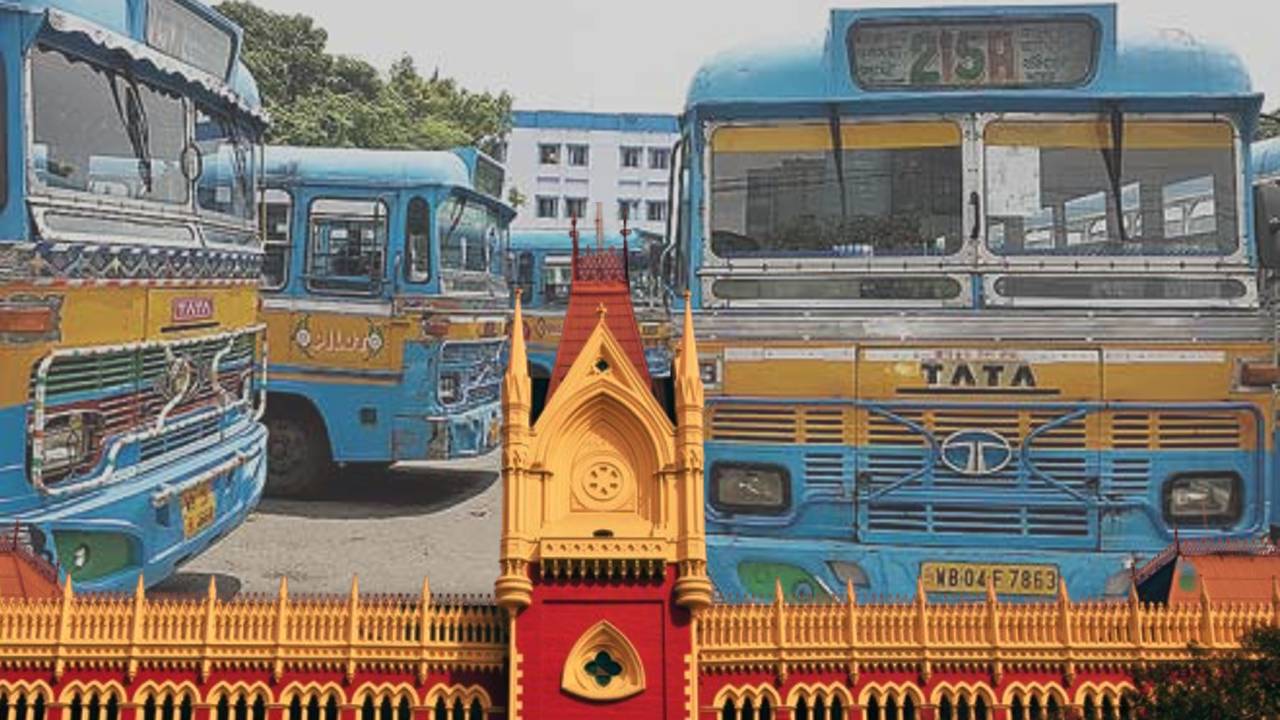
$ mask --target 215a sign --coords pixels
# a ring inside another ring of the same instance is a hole
[[[941,23],[863,21],[855,24],[848,34],[848,48],[855,81],[866,89],[950,89],[974,87],[1059,87],[1080,85],[1090,78],[1097,53],[1098,35],[1096,24],[1086,18],[1008,22],[963,22]]]

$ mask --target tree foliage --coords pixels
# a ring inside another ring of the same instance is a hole
[[[1241,649],[1215,652],[1192,648],[1193,660],[1183,663],[1153,665],[1138,672],[1135,677],[1136,689],[1130,696],[1136,718],[1158,720],[1169,718],[1235,718],[1250,720],[1280,717],[1280,627],[1261,626],[1244,635]]]
[[[269,12],[246,0],[227,0],[216,8],[244,28],[244,60],[256,79],[273,122],[268,134],[268,142],[294,145],[418,149],[436,149],[475,144],[491,153],[510,129],[512,98],[508,93],[475,93],[436,73],[423,78],[407,54],[395,62],[385,76],[364,59],[327,53],[327,32],[306,15]]]

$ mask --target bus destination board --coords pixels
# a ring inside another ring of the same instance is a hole
[[[854,24],[848,33],[847,44],[854,79],[861,87],[872,90],[945,89],[992,87],[1067,87],[1081,85],[1091,77],[1097,56],[1098,28],[1089,18],[1072,19],[934,23],[862,21]]]

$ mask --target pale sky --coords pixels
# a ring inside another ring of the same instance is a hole
[[[525,0],[253,0],[270,10],[307,13],[329,32],[329,51],[360,56],[384,70],[400,54],[407,51],[425,74],[435,68],[472,89],[510,91],[518,108],[679,113],[689,80],[698,66],[715,52],[746,43],[821,33],[829,7],[966,4],[947,0],[849,0],[843,3],[826,0]],[[1266,108],[1280,108],[1280,0],[1118,0],[1121,35],[1144,29],[1177,28],[1234,49],[1249,67],[1255,88],[1267,93]]]

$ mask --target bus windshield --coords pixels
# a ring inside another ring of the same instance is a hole
[[[35,180],[40,186],[173,204],[187,204],[190,186],[179,161],[186,142],[185,107],[181,98],[80,61],[75,61],[58,51],[41,47],[32,50],[31,61]]]
[[[711,251],[719,257],[838,256],[936,256],[956,253],[962,245],[962,179],[961,134],[958,125],[947,122],[844,124],[836,134],[828,125],[810,124],[764,127],[728,127],[718,130],[712,138],[711,197]]]
[[[1124,120],[1118,129],[1111,120],[1072,121],[996,121],[985,129],[987,244],[992,252],[1007,255],[1201,256],[1230,254],[1238,247],[1236,169],[1232,126],[1222,121],[1187,122]],[[1114,139],[1121,138],[1117,153]]]
[[[197,202],[200,210],[232,216],[240,220],[252,221],[256,218],[254,188],[255,157],[254,134],[239,124],[199,107],[196,115],[195,142],[202,158],[203,166],[197,185]]]

